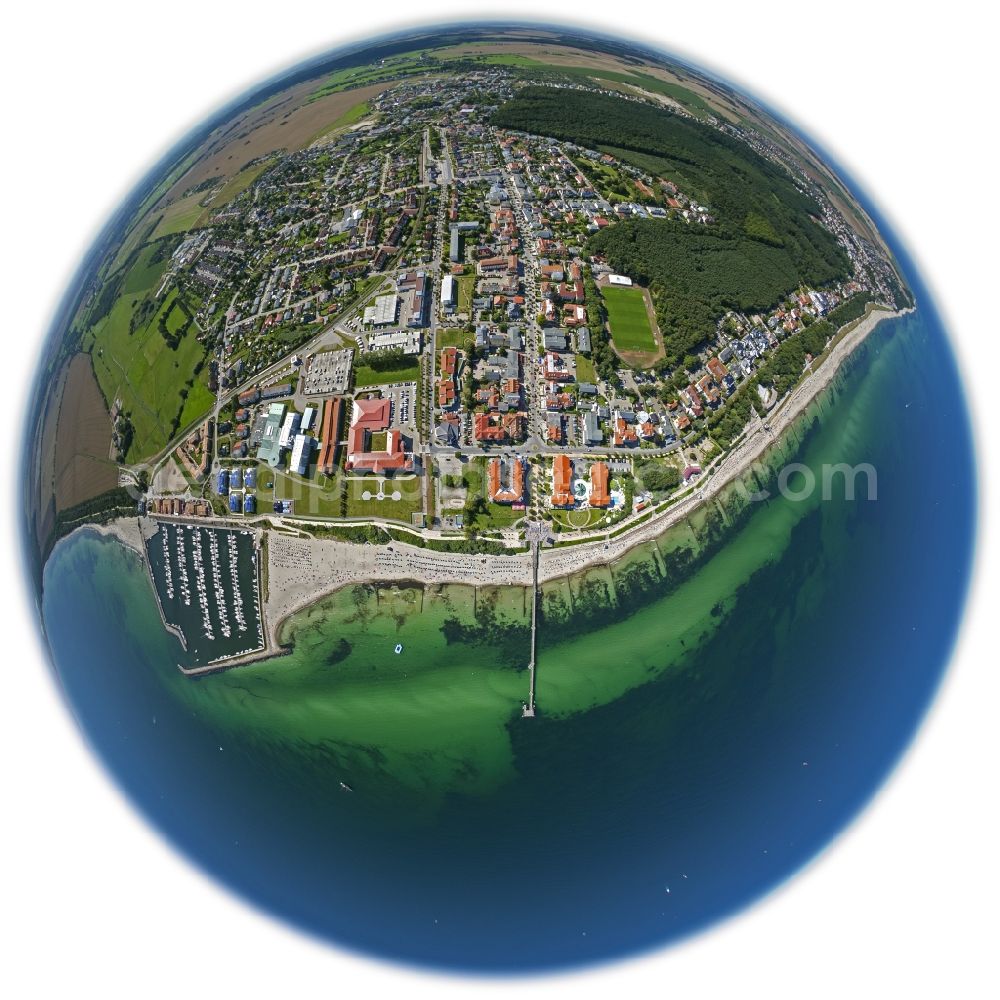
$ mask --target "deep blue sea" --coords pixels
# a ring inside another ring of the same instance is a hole
[[[315,934],[380,957],[445,968],[512,974],[609,960],[663,945],[737,912],[786,880],[832,841],[868,802],[911,741],[948,664],[965,597],[976,520],[974,464],[963,392],[944,331],[919,285],[917,314],[879,325],[799,432],[794,458],[818,469],[823,462],[871,463],[878,471],[878,499],[816,503],[780,538],[773,532],[782,498],[771,499],[734,531],[745,543],[774,550],[677,664],[608,704],[564,718],[508,726],[516,776],[486,794],[448,794],[430,807],[414,788],[372,799],[339,790],[336,745],[267,741],[238,729],[239,699],[259,696],[259,687],[239,691],[238,672],[194,682],[179,676],[175,642],[163,632],[140,562],[117,544],[82,533],[61,544],[45,569],[43,619],[58,680],[94,750],[150,821],[195,862],[249,900]],[[224,683],[238,721],[223,728],[181,686]],[[540,657],[540,700],[547,656],[558,657],[558,646]],[[713,558],[698,573],[721,572]]]

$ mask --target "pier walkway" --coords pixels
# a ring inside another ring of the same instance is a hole
[[[530,522],[526,525],[525,536],[531,545],[532,555],[532,576],[531,595],[532,599],[530,656],[528,668],[529,676],[529,688],[528,699],[522,706],[522,718],[533,718],[535,714],[536,665],[537,631],[538,577],[540,544],[548,538],[548,529],[544,522]]]

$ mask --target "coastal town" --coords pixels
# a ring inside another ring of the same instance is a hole
[[[487,125],[492,105],[480,103],[485,91],[497,105],[510,94],[510,81],[499,71],[397,86],[370,104],[363,120],[278,163],[174,249],[159,295],[176,283],[199,292],[198,326],[218,330],[218,347],[209,364],[216,405],[158,468],[147,503],[150,513],[250,517],[257,515],[397,523],[439,536],[514,539],[527,516],[543,517],[557,534],[600,531],[640,513],[693,481],[717,449],[706,422],[780,341],[856,295],[887,295],[863,245],[844,227],[841,237],[855,264],[855,276],[832,287],[799,289],[769,314],[726,312],[708,349],[672,370],[656,365],[663,353],[648,290],[585,249],[586,237],[625,218],[679,218],[691,226],[712,227],[712,205],[701,205],[669,178],[654,177],[595,150]],[[620,352],[598,372],[593,356],[596,325]],[[282,357],[282,345],[305,339]]]
[[[223,572],[211,526],[219,529],[232,562],[233,593],[252,608],[264,604],[260,583],[246,591],[247,573],[263,574],[268,531],[272,554],[298,536],[341,546],[382,545],[373,573],[447,579],[482,576],[478,557],[490,555],[490,581],[537,586],[541,547],[543,576],[570,562],[609,557],[702,499],[711,479],[752,441],[765,441],[796,387],[850,327],[901,305],[892,263],[781,148],[751,128],[596,80],[553,84],[558,101],[614,99],[627,109],[692,120],[728,143],[742,142],[816,207],[808,216],[845,267],[830,280],[787,288],[768,308],[718,308],[713,327],[685,345],[667,321],[671,293],[606,239],[620,227],[659,224],[675,238],[729,238],[724,207],[652,158],[508,126],[501,113],[525,82],[506,65],[485,65],[398,78],[353,105],[301,149],[251,160],[232,179],[209,177],[180,194],[197,225],[178,226],[140,251],[151,289],[130,303],[129,336],[146,323],[178,357],[188,344],[200,345],[167,436],[142,427],[140,390],[126,381],[109,401],[120,487],[135,490],[146,542],[163,526],[154,584],[162,598],[179,586],[166,570],[204,582],[202,547],[213,573]],[[283,606],[254,612],[250,647],[204,655],[209,667],[275,651]],[[358,573],[348,557],[303,591],[274,565],[268,571],[300,605]],[[212,618],[207,586],[195,596],[205,620],[201,641],[231,627],[227,618]],[[783,239],[754,214],[746,216],[749,235],[776,251]],[[235,537],[254,538],[252,553],[241,543],[243,591],[236,583]],[[440,568],[450,558],[468,563],[461,572]]]

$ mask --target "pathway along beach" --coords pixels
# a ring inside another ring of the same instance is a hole
[[[774,499],[752,504],[737,481],[662,535],[611,563],[541,585],[537,718],[522,721],[531,612],[522,587],[363,585],[345,587],[296,615],[282,632],[292,650],[283,657],[192,680],[176,669],[180,646],[163,628],[140,556],[96,532],[77,532],[48,559],[41,605],[57,679],[95,751],[143,812],[183,851],[253,902],[341,945],[422,962],[462,961],[492,970],[611,956],[680,937],[759,898],[815,856],[870,799],[911,739],[941,678],[963,604],[975,526],[974,467],[961,387],[944,332],[931,308],[883,325],[744,478],[751,492],[784,463],[872,462],[879,471],[879,502]],[[948,452],[946,474],[929,476],[926,455]],[[532,865],[524,875],[524,844],[531,844]]]
[[[376,547],[333,540],[297,538],[273,531],[269,533],[267,610],[271,647],[276,650],[283,625],[293,614],[332,592],[350,584],[416,580],[435,584],[452,583],[479,586],[531,586],[532,572],[531,552],[499,556],[463,555],[418,548],[398,542]],[[767,431],[760,422],[754,422],[739,443],[708,467],[689,494],[659,514],[611,539],[600,533],[590,542],[541,550],[538,581],[544,583],[614,561],[639,544],[656,538],[716,496],[726,485],[746,473],[797,419],[816,396],[831,383],[841,366],[881,322],[911,313],[912,309],[895,312],[875,308],[838,332],[829,354],[769,414]]]
[[[475,587],[530,587],[532,580],[531,552],[484,556],[432,551],[396,541],[381,546],[291,535],[272,529],[267,538],[267,592],[263,607],[266,636],[265,649],[217,664],[212,669],[229,669],[282,654],[282,633],[292,616],[343,588],[357,584],[401,583],[409,581],[432,585],[463,584]],[[829,386],[844,363],[881,322],[913,313],[913,308],[896,311],[870,307],[866,315],[840,328],[826,356],[768,414],[767,423],[754,419],[738,443],[707,466],[698,481],[678,501],[613,538],[601,532],[590,541],[540,551],[538,578],[540,584],[552,583],[597,566],[611,564],[642,543],[651,542],[716,498],[724,488],[746,474],[770,449],[780,445],[782,437],[820,392]],[[134,517],[86,528],[113,537],[142,554],[142,531]]]

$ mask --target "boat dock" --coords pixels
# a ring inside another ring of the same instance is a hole
[[[145,561],[164,627],[178,638],[186,655],[178,666],[185,673],[213,672],[229,662],[258,657],[267,650],[261,598],[261,553],[258,536],[252,530],[170,520],[147,519],[141,524],[144,541]]]

